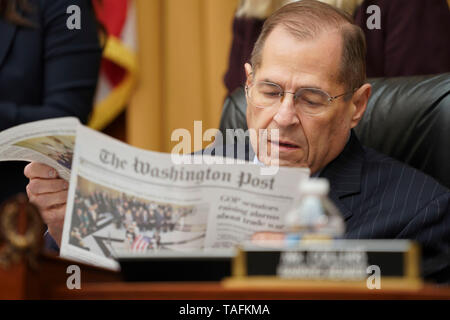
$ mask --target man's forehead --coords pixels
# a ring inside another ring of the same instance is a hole
[[[333,82],[337,81],[342,53],[342,38],[340,33],[336,30],[332,30],[328,32],[322,32],[313,38],[301,39],[293,34],[282,26],[278,26],[269,34],[265,42],[262,52],[260,70],[264,72],[264,76],[276,77],[296,74]]]

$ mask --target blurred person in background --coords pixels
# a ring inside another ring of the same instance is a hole
[[[90,0],[0,0],[0,131],[27,122],[56,117],[73,116],[86,123],[92,107],[98,76],[102,51],[98,33],[99,29]],[[1,162],[0,167],[0,202],[17,193],[24,192],[28,181],[23,174],[25,162]],[[68,29],[67,21],[71,15],[67,10],[70,5],[77,5],[80,9],[80,29]]]
[[[450,72],[450,10],[446,0],[365,0],[355,13],[355,21],[364,31],[367,44],[367,56],[366,60],[368,77],[389,77],[434,74]],[[380,29],[369,29],[366,22],[373,12],[367,14],[367,9],[376,4],[380,9]]]

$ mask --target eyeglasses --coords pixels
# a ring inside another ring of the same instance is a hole
[[[302,88],[295,92],[286,92],[277,84],[264,81],[260,81],[245,87],[247,95],[251,104],[259,108],[278,107],[287,93],[293,94],[294,104],[298,112],[300,110],[310,114],[316,114],[320,113],[333,101],[338,98],[355,92],[357,89],[335,96],[331,96],[327,93],[319,89],[313,88]]]

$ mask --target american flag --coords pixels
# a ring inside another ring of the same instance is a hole
[[[133,242],[131,248],[131,250],[137,252],[141,251],[145,251],[148,247],[151,242],[151,239],[142,235],[138,235]]]

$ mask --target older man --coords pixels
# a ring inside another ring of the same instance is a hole
[[[259,138],[251,135],[251,146],[257,156],[253,160],[268,164],[279,163],[284,166],[309,167],[313,175],[327,178],[331,185],[330,197],[341,211],[346,221],[346,238],[408,238],[418,240],[424,248],[424,275],[439,281],[450,281],[450,192],[431,178],[420,172],[372,150],[362,147],[351,129],[357,125],[364,113],[372,87],[365,82],[365,45],[363,33],[347,16],[329,5],[310,0],[303,0],[283,7],[271,16],[266,22],[252,54],[251,64],[246,64],[247,125],[252,129],[269,129],[267,152],[262,152]],[[40,164],[31,163],[24,172],[31,179],[27,189],[30,199],[40,207],[50,232],[56,239],[60,239],[67,191],[63,182],[55,177],[53,170]],[[271,135],[271,129],[277,129],[279,136]]]

